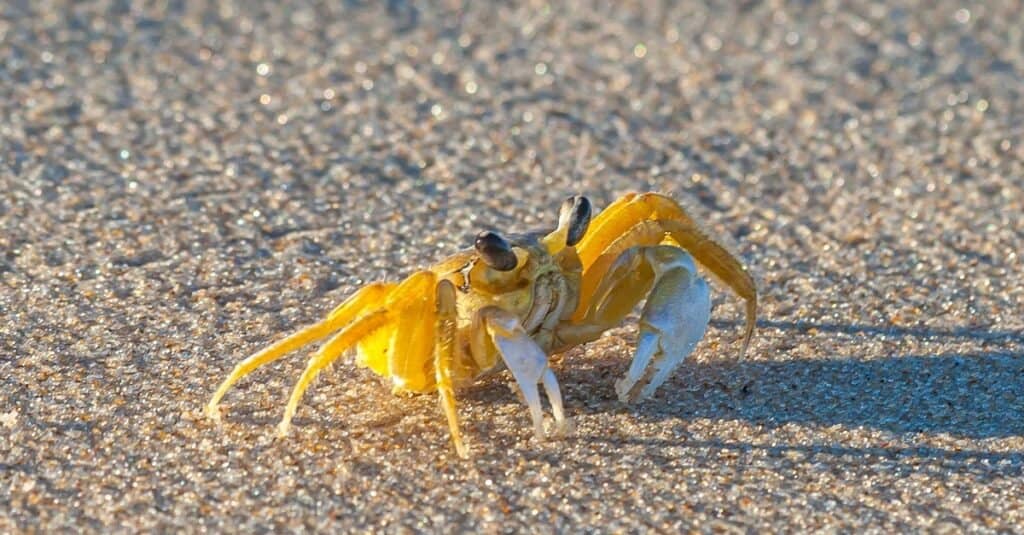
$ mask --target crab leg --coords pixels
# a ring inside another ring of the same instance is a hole
[[[360,339],[386,324],[389,320],[387,311],[379,309],[359,318],[333,337],[321,347],[307,365],[305,370],[293,390],[283,417],[278,426],[278,434],[281,438],[287,435],[290,427],[290,423],[297,409],[298,404],[303,394],[317,374],[326,367]]]
[[[303,394],[318,373],[338,358],[347,350],[380,328],[394,321],[397,316],[412,304],[417,302],[417,298],[432,290],[435,280],[435,274],[424,271],[413,274],[396,287],[388,294],[383,306],[361,316],[327,342],[310,360],[305,370],[293,390],[283,417],[278,427],[279,436],[287,435],[291,421]]]
[[[486,308],[481,311],[482,323],[488,335],[515,379],[530,411],[535,435],[538,440],[543,440],[545,436],[543,429],[543,412],[537,384],[542,383],[552,408],[557,433],[566,434],[571,430],[571,424],[565,417],[562,399],[556,377],[548,366],[546,353],[528,336],[513,313],[497,308]]]
[[[752,278],[736,260],[718,244],[707,237],[693,225],[674,220],[669,220],[662,223],[669,232],[672,240],[688,251],[692,252],[711,273],[731,287],[746,302],[745,311],[746,318],[742,345],[739,355],[741,359],[746,353],[752,339],[756,324],[757,308],[757,298],[756,287]]]
[[[698,275],[692,257],[683,250],[669,246],[644,248],[643,254],[649,266],[653,269],[655,282],[641,314],[636,352],[626,376],[616,382],[616,391],[620,400],[629,403],[648,398],[693,350],[703,336],[710,319],[711,303],[709,286]]]
[[[596,297],[595,289],[604,278],[614,259],[630,247],[639,246],[651,246],[665,243],[679,246],[691,253],[699,263],[746,301],[746,323],[743,344],[740,355],[744,354],[751,340],[755,325],[757,306],[756,288],[753,280],[740,263],[720,245],[704,234],[679,204],[670,198],[656,193],[627,194],[610,205],[593,220],[589,231],[576,248],[584,270],[581,286],[580,303],[573,317],[574,322],[579,322]]]
[[[588,294],[590,298],[587,307],[578,309],[569,323],[563,323],[556,327],[556,352],[597,339],[606,331],[618,325],[649,292],[653,284],[653,271],[646,263],[642,247],[633,247],[616,256],[604,255],[596,262],[603,266],[603,278],[593,282]]]
[[[288,353],[323,338],[352,321],[359,314],[382,299],[392,285],[385,283],[373,283],[359,290],[330,313],[321,321],[300,330],[256,353],[237,364],[231,373],[221,384],[207,405],[205,411],[207,416],[215,421],[219,419],[218,404],[232,385],[258,368],[279,359]]]
[[[445,413],[448,423],[452,442],[459,456],[468,459],[469,453],[461,438],[452,379],[452,369],[457,361],[457,353],[459,349],[457,341],[456,294],[454,285],[449,280],[441,280],[437,286],[437,337],[435,357],[435,367],[436,383],[439,394],[440,403]]]
[[[616,383],[617,394],[622,402],[634,402],[649,397],[694,348],[703,335],[710,318],[710,292],[706,282],[698,276],[693,259],[686,251],[671,245],[629,248],[610,263],[605,256],[597,261],[608,266],[604,277],[595,288],[592,300],[581,321],[559,326],[555,334],[560,346],[572,346],[596,339],[604,331],[620,323],[642,298],[647,298],[641,315],[637,348],[631,365],[625,377]]]

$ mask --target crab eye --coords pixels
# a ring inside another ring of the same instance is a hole
[[[588,199],[584,196],[572,196],[563,202],[560,210],[559,223],[559,228],[568,228],[566,239],[566,246],[574,246],[581,241],[588,228],[591,217],[591,205]]]
[[[481,233],[476,237],[475,244],[475,248],[485,263],[490,267],[498,271],[510,271],[516,267],[518,260],[509,243],[501,236],[494,232],[486,231]]]

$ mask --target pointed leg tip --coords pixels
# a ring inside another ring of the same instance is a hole
[[[614,386],[615,391],[620,402],[624,403],[628,403],[628,391],[629,389],[624,379],[620,379],[615,381]]]
[[[536,426],[534,429],[534,438],[537,442],[542,443],[547,440],[547,436],[544,431],[542,426]]]
[[[653,382],[645,384],[639,381],[631,381],[627,378],[619,379],[615,384],[615,389],[620,402],[627,405],[635,405],[651,397],[659,385],[652,386]]]
[[[206,406],[204,410],[204,415],[211,421],[215,423],[220,423],[221,419],[220,411],[218,404],[212,403]]]
[[[574,421],[570,418],[566,418],[556,423],[556,436],[560,438],[564,438],[573,435],[575,432],[575,425]]]
[[[631,382],[626,378],[616,380],[614,385],[617,396],[620,402],[624,404],[631,404],[635,402],[636,398],[633,394],[635,382]]]
[[[749,348],[751,340],[747,338],[743,341],[743,345],[742,345],[738,355],[737,361],[743,361],[748,353]]]
[[[462,439],[460,435],[456,434],[451,437],[451,439],[449,443],[455,451],[459,458],[465,459],[469,458],[469,449],[465,443]]]

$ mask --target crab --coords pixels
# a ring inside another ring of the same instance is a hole
[[[710,288],[696,268],[697,263],[745,300],[746,319],[740,358],[746,351],[753,334],[758,307],[755,282],[736,258],[705,234],[674,199],[657,193],[630,193],[616,200],[591,221],[592,205],[585,196],[571,196],[561,206],[556,230],[503,236],[495,231],[480,232],[473,246],[398,282],[376,282],[362,287],[318,322],[295,332],[238,363],[205,406],[208,418],[219,420],[219,403],[231,386],[260,367],[310,343],[330,337],[310,359],[293,390],[278,427],[279,436],[286,436],[303,394],[319,372],[354,347],[357,363],[390,380],[394,393],[438,393],[455,452],[464,459],[470,453],[460,434],[455,390],[507,367],[514,379],[529,410],[536,438],[546,439],[540,387],[546,392],[555,424],[551,435],[564,435],[571,431],[557,380],[549,364],[549,357],[594,340],[620,323],[643,300],[636,351],[626,374],[614,384],[619,400],[630,404],[649,398],[693,350],[705,333],[711,312]]]

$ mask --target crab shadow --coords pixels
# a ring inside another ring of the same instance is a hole
[[[625,373],[630,358],[617,351],[598,357],[574,350],[554,365],[570,414],[628,413],[638,418],[660,421],[690,421],[698,419],[745,422],[771,429],[793,424],[821,427],[865,428],[900,434],[942,434],[967,439],[1024,438],[1024,349],[1009,350],[923,354],[895,354],[880,358],[789,358],[784,354],[744,360],[689,360],[648,400],[631,406],[618,401],[613,383]],[[823,323],[758,321],[760,329],[777,329],[790,338],[811,330],[863,337],[950,339],[987,343],[1024,341],[1024,332],[959,329],[894,328]],[[512,380],[505,372],[461,391],[459,396],[470,403],[490,405],[522,403],[509,387]]]
[[[560,374],[569,393],[569,403],[583,413],[630,411],[638,417],[657,420],[678,419],[738,420],[770,428],[791,424],[826,426],[862,427],[898,433],[946,434],[969,439],[1024,437],[1024,349],[983,352],[896,355],[880,358],[790,358],[719,361],[687,361],[648,401],[628,406],[616,400],[613,382],[624,374],[629,359],[618,355],[595,359],[576,354],[568,356]],[[758,321],[761,329],[777,329],[789,338],[810,331],[866,337],[946,339],[959,339],[984,343],[1024,341],[1024,331],[980,331],[976,329],[887,328],[870,326],[804,322]],[[736,327],[732,322],[715,321],[716,327]],[[575,395],[585,396],[586,402],[573,405]]]
[[[972,439],[1024,436],[1024,352],[998,352],[969,354],[903,355],[877,359],[794,359],[782,361],[745,361],[726,363],[693,363],[684,366],[649,400],[629,407],[616,399],[612,382],[626,370],[619,359],[576,363],[562,374],[570,390],[590,389],[585,403],[574,407],[584,413],[631,411],[638,417],[656,420],[681,419],[739,420],[770,428],[793,424],[824,426],[864,427],[898,433],[942,433]]]
[[[1024,450],[991,449],[986,445],[947,447],[934,445],[926,436],[937,435],[973,440],[1024,438],[1024,352],[952,353],[933,355],[898,355],[877,359],[794,359],[783,361],[689,362],[649,400],[632,406],[618,401],[613,386],[629,364],[618,355],[596,358],[575,351],[556,367],[570,414],[577,416],[619,414],[673,428],[673,438],[579,431],[567,440],[600,445],[601,451],[617,452],[624,446],[638,447],[644,457],[670,464],[685,454],[688,463],[707,463],[707,469],[719,469],[720,456],[754,459],[783,457],[812,465],[886,466],[894,470],[944,477],[955,472],[986,480],[1024,477]],[[745,422],[769,430],[792,424],[823,428],[834,426],[884,431],[898,435],[860,446],[825,439],[813,443],[773,440],[769,442],[690,437],[687,424],[698,419]],[[484,421],[476,427],[502,453],[515,448],[522,456],[557,467],[567,462],[561,447],[539,448],[518,446],[506,428]],[[464,392],[464,398],[474,404],[520,403],[500,379],[475,386]],[[591,461],[573,457],[571,462],[584,469]],[[605,467],[595,464],[589,468],[599,471]]]
[[[783,457],[809,464],[848,465],[860,468],[866,463],[887,466],[894,470],[946,477],[951,473],[967,474],[985,480],[1024,477],[1024,449],[1007,451],[983,445],[949,448],[922,441],[922,435],[945,435],[961,439],[979,440],[1024,437],[1024,352],[995,352],[928,355],[900,355],[878,359],[797,359],[780,362],[698,363],[685,367],[649,401],[629,407],[616,400],[611,383],[598,389],[604,394],[598,402],[583,405],[581,413],[628,411],[632,417],[674,427],[683,438],[628,436],[593,433],[575,438],[614,449],[627,445],[641,448],[645,456],[670,460],[681,446],[690,452],[723,452],[743,458]],[[865,428],[893,433],[899,436],[857,447],[824,439],[810,444],[785,440],[763,443],[741,440],[687,438],[687,422],[697,419],[746,422],[769,430],[792,424],[819,427]],[[601,362],[573,377],[571,381],[601,380],[609,367],[616,378],[626,366]],[[689,455],[690,462],[706,462],[717,455]]]

